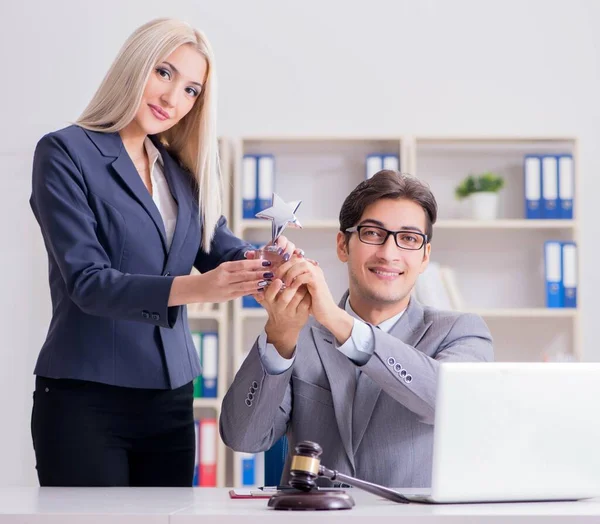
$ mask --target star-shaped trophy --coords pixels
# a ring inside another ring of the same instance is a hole
[[[258,218],[268,219],[272,220],[272,245],[276,242],[277,238],[281,235],[285,228],[289,225],[296,228],[303,228],[295,215],[295,214],[301,203],[301,201],[297,201],[286,203],[275,193],[273,193],[272,206],[254,215]]]
[[[272,220],[272,238],[270,243],[259,250],[259,258],[269,259],[274,267],[278,265],[283,261],[279,252],[279,247],[275,245],[276,241],[283,232],[288,226],[301,229],[302,227],[295,214],[302,201],[285,202],[275,193],[273,193],[272,206],[254,215],[259,218]]]

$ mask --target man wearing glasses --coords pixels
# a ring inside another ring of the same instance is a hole
[[[483,320],[476,315],[435,309],[419,304],[410,294],[420,273],[424,271],[430,259],[432,231],[437,215],[437,202],[427,186],[415,178],[386,169],[358,185],[346,199],[340,212],[340,230],[337,236],[337,255],[348,267],[349,289],[338,304],[333,298],[319,266],[297,255],[277,268],[275,281],[257,298],[268,312],[267,324],[242,365],[224,399],[219,427],[225,443],[236,451],[258,452],[267,450],[285,433],[290,445],[281,483],[288,482],[289,464],[296,442],[311,439],[323,447],[322,463],[341,472],[390,487],[430,487],[437,369],[443,361],[493,361],[492,337]]]

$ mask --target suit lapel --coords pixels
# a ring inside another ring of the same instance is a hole
[[[176,256],[183,243],[190,224],[191,212],[189,198],[190,191],[184,187],[190,183],[182,178],[189,175],[182,170],[160,142],[154,137],[150,137],[159,151],[163,160],[164,172],[166,179],[172,195],[177,203],[177,218],[176,225],[168,257]]]
[[[354,399],[352,413],[352,431],[353,453],[357,451],[363,438],[381,392],[381,388],[373,379],[363,372],[359,378]],[[412,297],[405,312],[388,333],[408,345],[415,347],[432,323],[424,324],[422,306]]]
[[[425,323],[423,306],[414,298],[411,297],[409,304],[405,313],[398,323],[391,328],[390,333],[412,347],[416,347],[417,345],[433,323],[432,321]],[[407,325],[402,324],[402,318],[406,317]]]
[[[331,388],[336,419],[343,445],[353,469],[355,468],[352,447],[352,400],[356,385],[356,379],[355,366],[339,351],[335,348],[333,335],[326,328],[313,326],[312,330],[315,344]]]
[[[128,187],[131,193],[139,202],[151,218],[160,234],[163,249],[167,252],[166,234],[162,218],[150,194],[144,185],[141,178],[137,172],[127,152],[123,149],[121,154],[112,164],[115,171],[125,183]]]
[[[131,194],[142,206],[151,218],[160,234],[163,249],[167,252],[166,235],[163,220],[151,196],[138,173],[126,150],[118,133],[105,133],[85,130],[86,133],[95,144],[104,156],[111,156],[116,158],[112,163],[115,172],[125,184]]]

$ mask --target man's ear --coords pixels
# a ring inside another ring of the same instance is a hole
[[[423,273],[427,267],[429,263],[431,250],[431,244],[427,243],[424,248],[424,253],[420,268],[419,273]]]
[[[348,260],[348,246],[346,242],[346,235],[340,231],[337,234],[336,245],[337,243],[337,255],[339,260],[345,264]]]

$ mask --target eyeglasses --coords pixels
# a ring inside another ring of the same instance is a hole
[[[410,230],[391,231],[380,227],[368,225],[360,225],[348,228],[345,231],[349,233],[358,232],[359,240],[364,243],[374,245],[381,245],[385,244],[389,236],[393,236],[396,244],[399,248],[409,250],[420,250],[427,241],[427,235]]]

